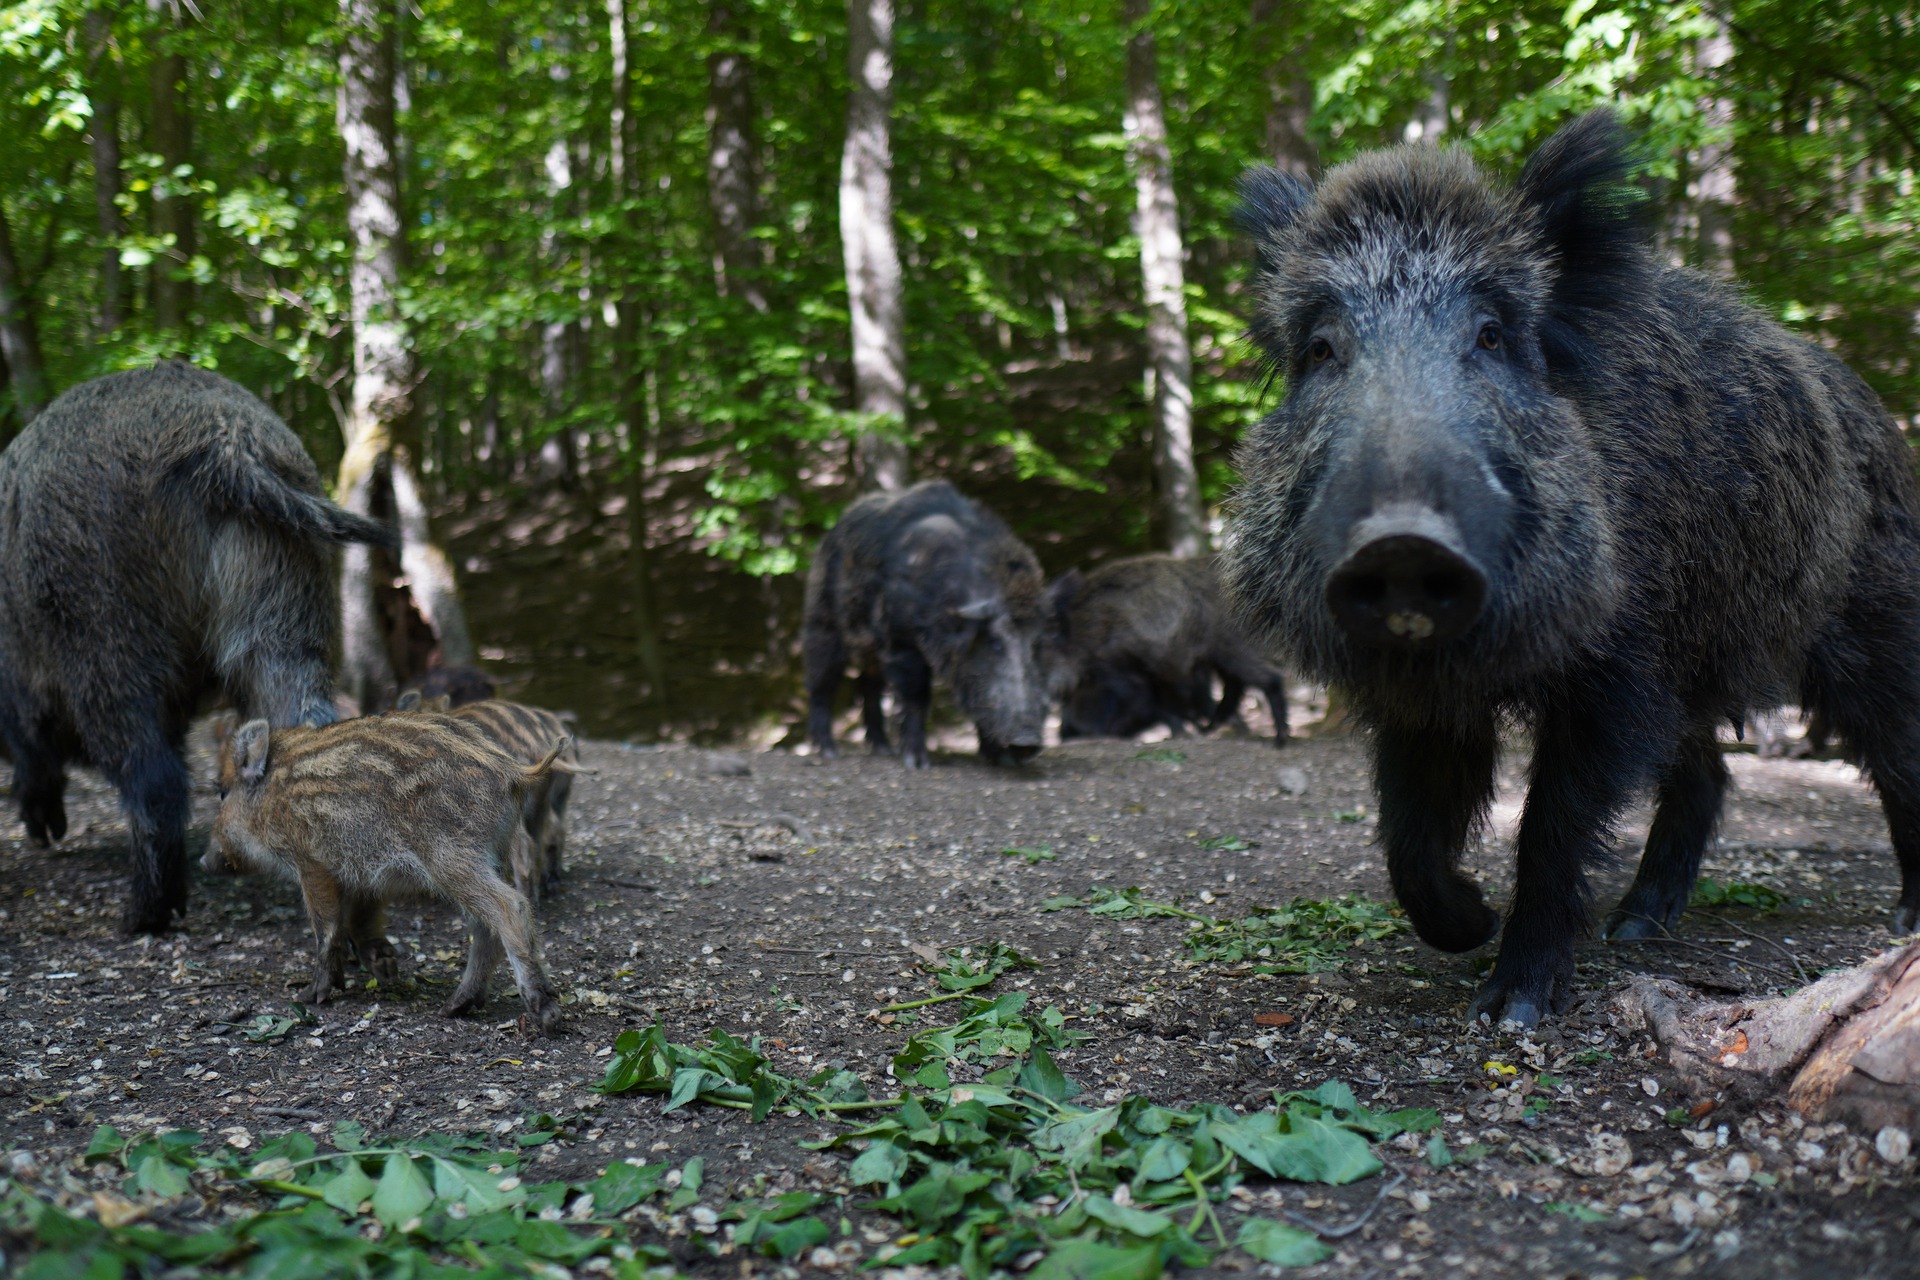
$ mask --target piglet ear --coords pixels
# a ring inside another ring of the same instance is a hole
[[[422,702],[422,695],[419,689],[408,689],[400,694],[393,709],[397,712],[410,712],[419,710]]]
[[[250,786],[258,784],[267,772],[271,730],[269,722],[263,719],[256,719],[240,727],[231,738],[231,747],[239,781]]]

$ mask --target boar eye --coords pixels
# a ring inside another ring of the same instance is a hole
[[[1309,342],[1307,352],[1310,361],[1314,364],[1320,364],[1331,358],[1334,353],[1332,345],[1325,337],[1316,335]]]
[[[1501,348],[1503,339],[1502,330],[1497,323],[1489,322],[1482,325],[1478,333],[1477,344],[1480,348],[1489,351],[1496,351]]]

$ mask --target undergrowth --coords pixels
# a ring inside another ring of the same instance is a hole
[[[1276,1093],[1271,1106],[1251,1113],[1211,1103],[1177,1110],[1134,1095],[1092,1106],[1054,1058],[1085,1038],[1055,1006],[1031,1015],[1024,991],[990,998],[959,992],[965,1011],[952,1025],[917,1029],[890,1063],[899,1093],[873,1098],[861,1077],[841,1069],[800,1077],[778,1073],[758,1045],[718,1031],[696,1045],[670,1042],[659,1024],[617,1036],[599,1090],[608,1095],[663,1094],[666,1112],[699,1104],[831,1121],[839,1130],[807,1146],[842,1156],[845,1188],[771,1196],[712,1196],[697,1158],[678,1168],[618,1161],[587,1182],[524,1180],[525,1148],[565,1137],[558,1123],[540,1116],[516,1149],[496,1150],[497,1140],[439,1135],[374,1143],[354,1124],[337,1125],[324,1152],[306,1132],[289,1133],[250,1153],[189,1132],[125,1135],[103,1125],[82,1160],[117,1171],[113,1190],[55,1174],[42,1185],[0,1181],[0,1227],[22,1280],[115,1280],[128,1275],[191,1274],[266,1280],[356,1277],[555,1276],[574,1269],[639,1280],[713,1254],[795,1259],[835,1244],[838,1260],[864,1254],[868,1265],[956,1267],[971,1280],[1019,1270],[1039,1280],[1150,1278],[1175,1265],[1202,1266],[1229,1249],[1288,1266],[1320,1261],[1332,1252],[1313,1232],[1247,1213],[1234,1190],[1257,1178],[1340,1185],[1380,1173],[1373,1142],[1438,1126],[1434,1111],[1372,1112],[1337,1080],[1308,1093]],[[852,1214],[884,1215],[892,1238],[875,1249],[854,1233]]]
[[[1196,962],[1249,965],[1255,973],[1295,974],[1318,972],[1340,967],[1356,943],[1385,939],[1407,931],[1408,925],[1398,908],[1355,893],[1332,899],[1296,898],[1279,907],[1262,909],[1240,919],[1220,919],[1145,898],[1137,887],[1117,890],[1096,886],[1086,898],[1054,897],[1041,904],[1044,911],[1077,908],[1114,919],[1171,918],[1188,921],[1184,942],[1189,958]]]

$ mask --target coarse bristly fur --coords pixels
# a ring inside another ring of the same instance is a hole
[[[1061,693],[1061,739],[1089,736],[1127,737],[1160,723],[1179,734],[1191,726],[1207,732],[1234,716],[1248,686],[1261,689],[1274,716],[1278,745],[1288,738],[1285,680],[1281,669],[1263,656],[1225,600],[1215,559],[1152,554],[1115,560],[1088,572],[1078,583],[1066,611],[1057,652],[1049,655]],[[1217,676],[1223,692],[1216,703],[1212,684]]]
[[[564,769],[554,769],[527,790],[523,819],[529,841],[525,858],[517,858],[513,868],[516,887],[536,903],[555,890],[562,875],[567,828],[567,814],[574,773],[581,772],[575,739],[570,724],[557,713],[510,701],[490,698],[458,703],[446,692],[427,698],[421,690],[402,692],[394,710],[404,713],[429,712],[449,715],[455,727],[467,729],[523,764],[531,765],[542,759],[559,741]]]
[[[1501,927],[1457,862],[1491,799],[1498,723],[1509,716],[1531,727],[1535,748],[1502,950],[1474,1010],[1528,1024],[1565,1003],[1573,980],[1573,941],[1588,925],[1586,869],[1607,857],[1613,823],[1637,789],[1655,787],[1659,806],[1635,883],[1607,926],[1618,937],[1671,929],[1683,910],[1728,780],[1715,741],[1716,726],[1796,697],[1840,734],[1880,792],[1904,881],[1894,928],[1910,932],[1920,920],[1920,520],[1910,453],[1874,394],[1833,355],[1789,333],[1721,283],[1658,260],[1643,229],[1627,137],[1607,112],[1578,118],[1542,146],[1510,188],[1457,152],[1414,146],[1363,156],[1328,173],[1317,188],[1268,170],[1249,176],[1242,220],[1257,242],[1254,336],[1286,380],[1286,399],[1245,441],[1228,571],[1232,591],[1312,676],[1343,686],[1372,735],[1383,844],[1396,893],[1425,940],[1456,951],[1486,943]],[[1363,647],[1341,630],[1329,608],[1329,577],[1367,505],[1368,475],[1391,473],[1456,522],[1486,572],[1486,607],[1470,631],[1427,647]]]
[[[391,532],[326,502],[315,467],[292,432],[256,397],[223,377],[182,363],[163,363],[83,383],[61,395],[0,456],[0,737],[15,765],[14,790],[30,839],[41,846],[65,834],[65,768],[71,761],[94,767],[119,789],[133,848],[132,887],[123,922],[130,931],[161,932],[187,905],[185,837],[190,787],[181,751],[188,722],[206,695],[220,691],[246,716],[263,716],[277,726],[336,719],[327,664],[338,620],[328,545],[353,541],[391,544]]]
[[[1048,701],[1038,650],[1046,630],[1057,620],[1059,593],[1046,588],[1038,560],[999,518],[942,481],[926,481],[899,492],[869,494],[853,504],[821,542],[809,574],[803,624],[810,741],[823,755],[836,755],[832,731],[833,702],[847,667],[854,666],[862,697],[867,744],[876,753],[890,752],[882,694],[891,685],[902,710],[901,758],[909,767],[926,768],[925,723],[935,677],[945,684],[977,728],[982,756],[999,764],[1025,760],[1041,746]]]
[[[316,956],[313,979],[302,999],[322,1003],[343,981],[344,959],[350,945],[375,972],[391,977],[394,960],[378,923],[387,902],[422,896],[444,897],[462,910],[471,934],[466,972],[444,1010],[450,1015],[485,1005],[488,979],[504,947],[533,1027],[543,1034],[558,1027],[562,1011],[542,961],[530,904],[500,873],[527,839],[522,829],[523,801],[554,771],[572,767],[560,759],[567,739],[556,739],[530,768],[446,715],[421,713],[362,718],[323,726],[270,730],[266,720],[250,721],[231,734],[220,755],[221,800],[206,858],[206,869],[279,873],[298,881],[315,932]]]

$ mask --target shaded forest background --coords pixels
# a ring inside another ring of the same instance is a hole
[[[50,395],[89,377],[174,354],[220,370],[269,400],[346,490],[359,474],[346,446],[365,425],[368,314],[355,317],[351,270],[370,242],[342,172],[363,106],[342,85],[388,89],[397,223],[387,236],[392,337],[407,359],[384,447],[408,459],[457,575],[475,651],[518,695],[577,711],[593,734],[775,740],[798,716],[793,630],[810,545],[862,483],[861,440],[899,444],[913,476],[945,476],[1002,510],[1052,571],[1178,542],[1154,448],[1166,418],[1142,256],[1141,75],[1163,104],[1191,382],[1194,471],[1209,514],[1231,485],[1231,446],[1273,396],[1242,341],[1244,254],[1230,223],[1237,175],[1254,162],[1313,172],[1358,150],[1408,139],[1456,141],[1506,171],[1571,112],[1612,102],[1646,135],[1664,248],[1674,259],[1741,278],[1759,305],[1851,361],[1906,426],[1920,420],[1920,12],[1912,3],[1481,3],[1476,0],[1104,0],[926,0],[598,0],[594,3],[163,0],[106,4],[29,0],[0,7],[0,435],[11,438]],[[891,9],[891,226],[900,258],[905,413],[878,413],[854,376],[842,211],[851,25]],[[381,32],[387,57],[343,58],[354,30]]]

